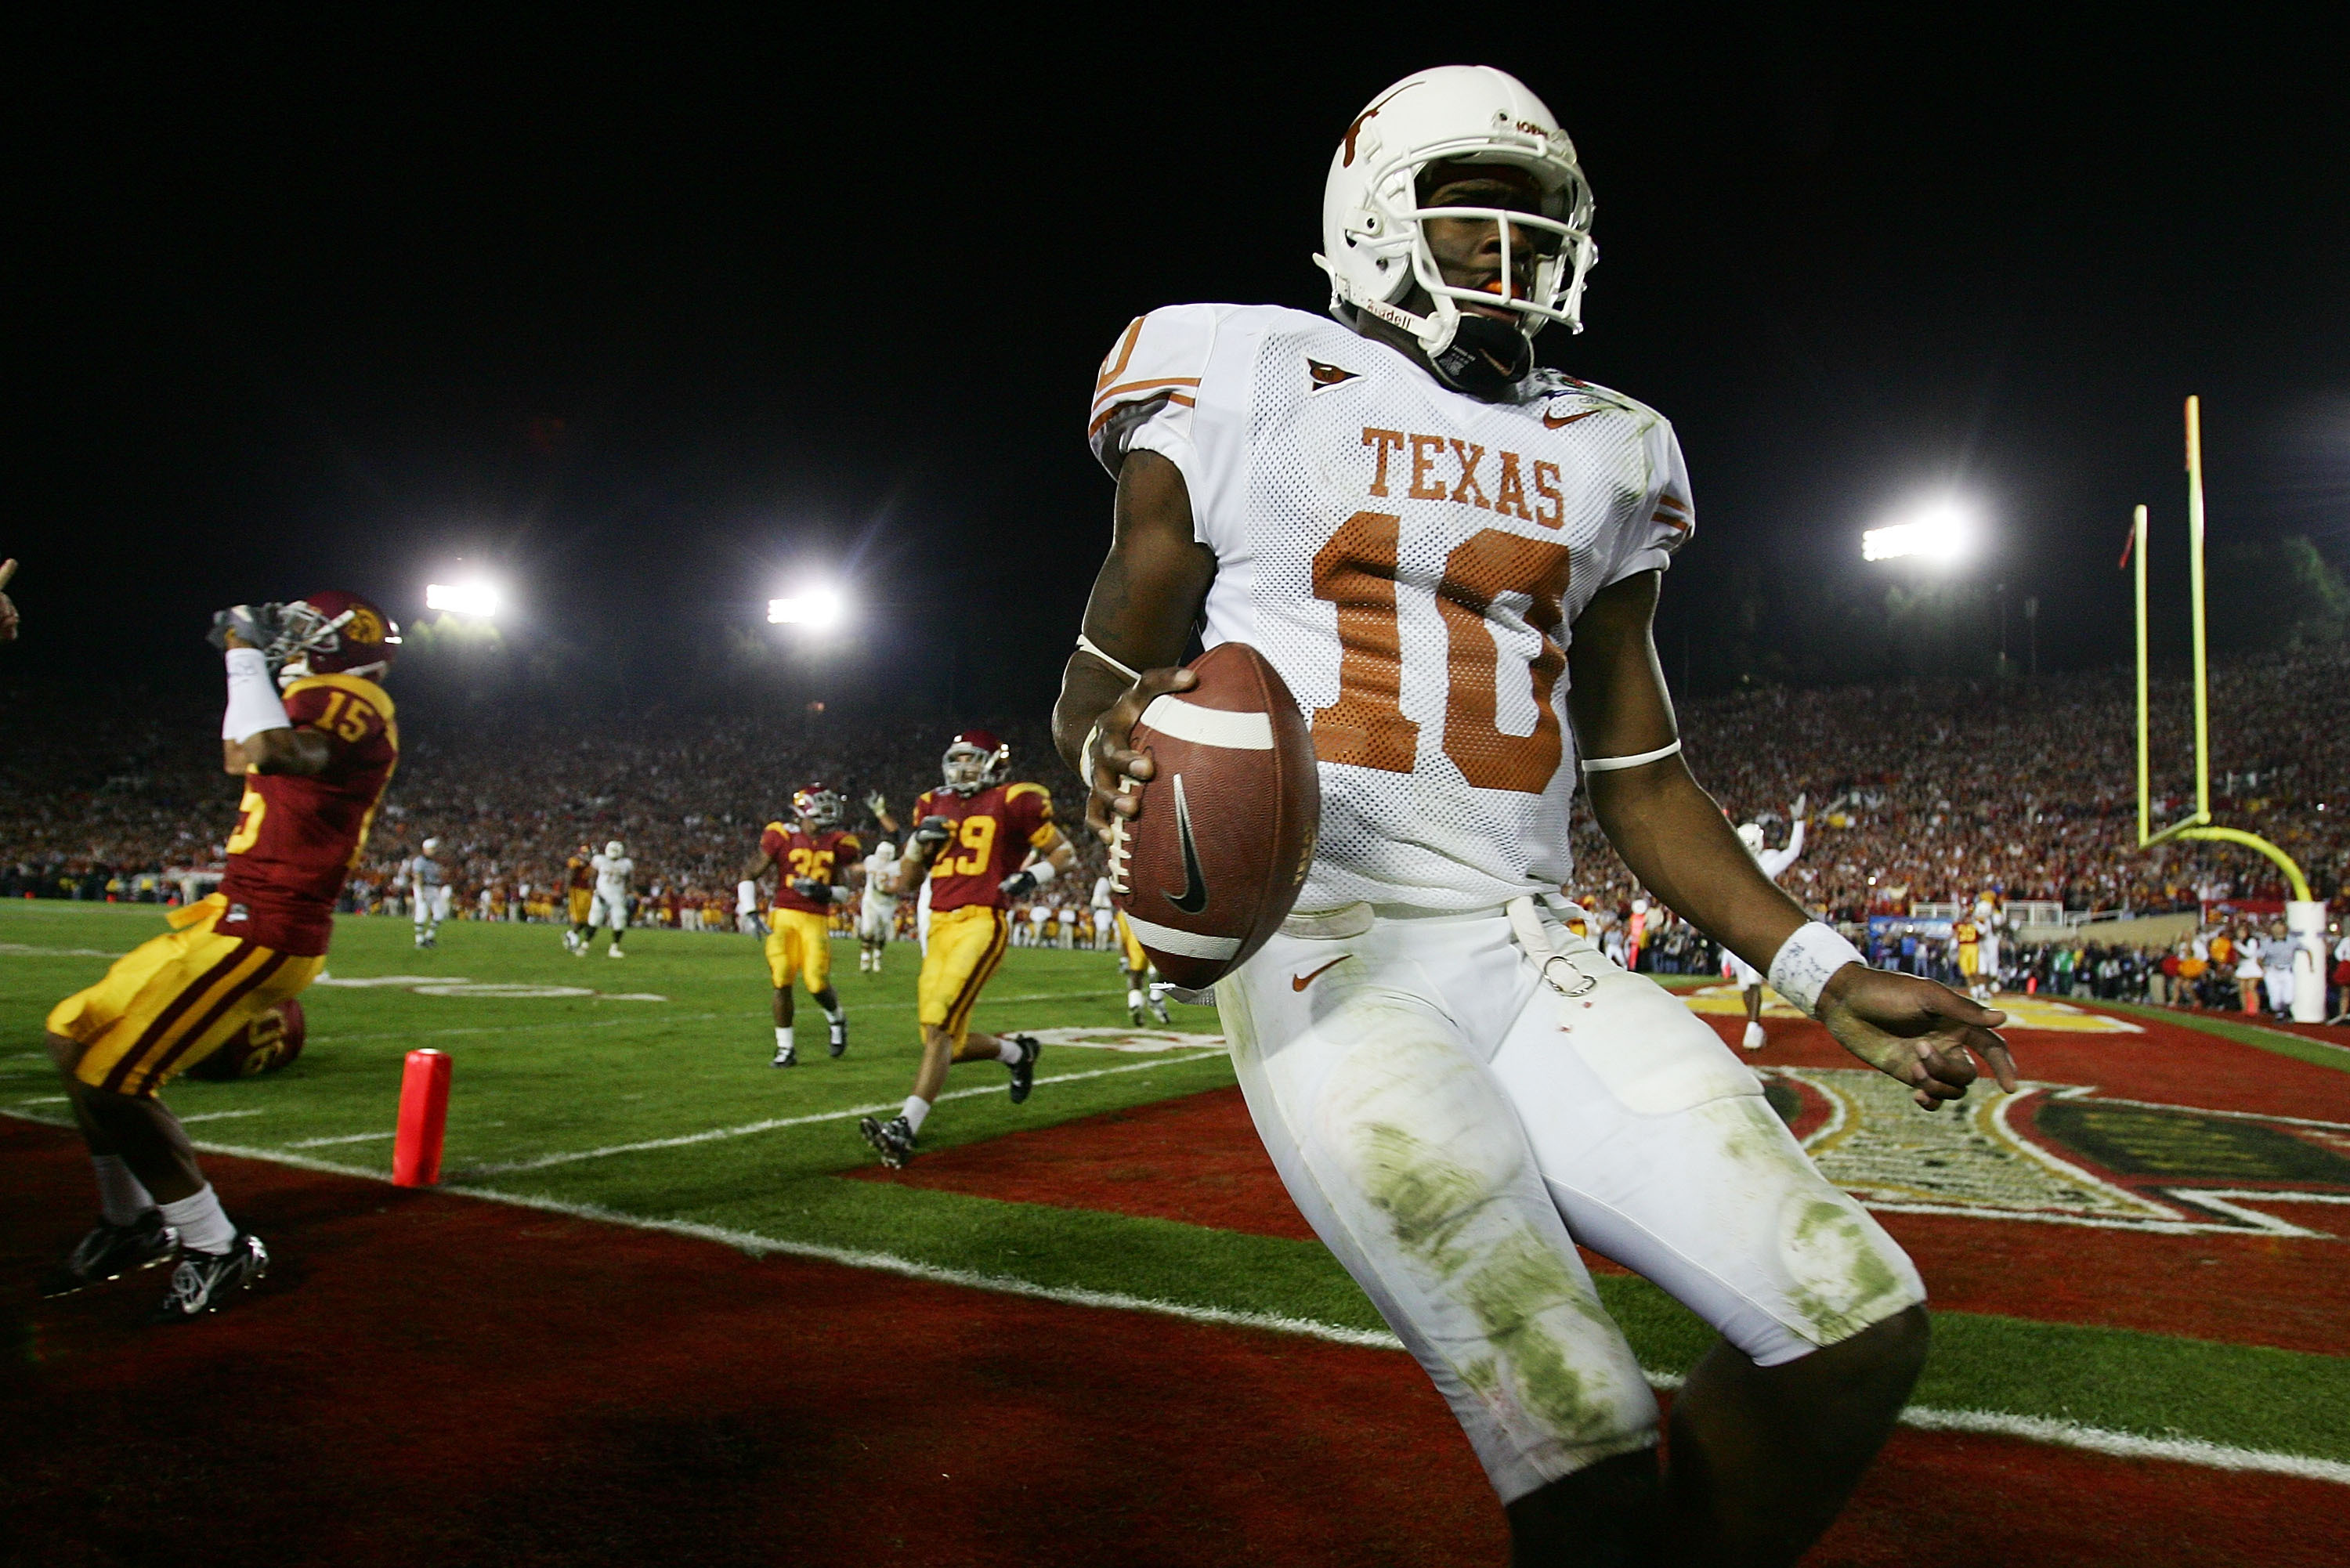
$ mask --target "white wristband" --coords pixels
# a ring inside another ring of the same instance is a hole
[[[226,650],[227,702],[222,731],[223,738],[242,743],[259,732],[291,728],[281,697],[270,675],[265,656],[258,649],[238,648]]]
[[[1040,859],[1024,868],[1040,888],[1053,882],[1057,875],[1057,869],[1049,859]]]
[[[1080,777],[1089,791],[1094,787],[1096,763],[1093,753],[1101,734],[1101,725],[1097,720],[1089,729],[1082,745],[1079,765]]]
[[[1850,962],[1866,962],[1863,954],[1846,939],[1825,923],[1814,921],[1803,925],[1786,940],[1769,965],[1768,979],[1773,991],[1806,1015],[1816,1018],[1820,994],[1833,975]]]

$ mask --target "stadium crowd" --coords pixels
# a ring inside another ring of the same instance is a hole
[[[1690,763],[1736,819],[1759,821],[1780,842],[1795,798],[1809,797],[1805,853],[1782,880],[1806,906],[1846,924],[1991,893],[2085,911],[2147,913],[2284,894],[2270,864],[2244,851],[2199,842],[2137,849],[2134,689],[2124,671],[2054,674],[2032,689],[1952,682],[1804,691],[1770,689],[1686,702],[1680,715]],[[566,861],[580,845],[621,838],[637,865],[644,916],[671,924],[732,929],[738,868],[798,784],[820,777],[840,792],[858,829],[876,828],[859,801],[878,792],[900,814],[935,780],[947,733],[938,722],[808,714],[777,725],[714,715],[455,723],[409,719],[402,760],[347,907],[370,909],[397,895],[399,866],[430,836],[463,912],[556,917]],[[219,774],[207,713],[192,700],[184,713],[126,704],[144,719],[101,732],[21,703],[0,776],[0,895],[165,899],[218,867],[236,795]],[[2298,858],[2320,896],[2350,902],[2350,649],[2320,649],[2216,666],[2211,689],[2216,819],[2257,828]],[[1639,892],[1590,821],[1577,813],[1574,894],[1606,929],[1628,932]],[[2191,808],[2189,693],[2181,680],[2156,685],[2157,820]],[[1063,821],[1075,822],[1083,800],[1037,723],[1003,725],[1017,775],[1047,784]],[[1711,947],[1662,910],[1645,919],[1644,965],[1704,972],[1715,962]],[[2095,953],[2085,960],[2089,981],[2148,993],[2154,955]],[[1054,901],[1083,905],[1103,865],[1099,846],[1077,831],[1084,865]],[[2079,984],[2082,964],[2067,963],[2052,989]]]

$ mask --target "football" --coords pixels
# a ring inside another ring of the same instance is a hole
[[[307,1033],[305,1015],[298,1001],[290,998],[263,1012],[244,1029],[189,1070],[188,1076],[211,1080],[230,1080],[264,1075],[284,1068],[301,1054]]]
[[[1112,893],[1136,937],[1167,981],[1187,990],[1201,990],[1239,967],[1270,938],[1292,908],[1313,856],[1320,813],[1318,776],[1308,724],[1283,679],[1263,654],[1250,645],[1226,641],[1190,664],[1200,683],[1189,691],[1161,695],[1149,705],[1132,733],[1131,745],[1152,758],[1158,773],[1148,784],[1128,779],[1124,787],[1141,795],[1139,814],[1115,823],[1110,848]]]

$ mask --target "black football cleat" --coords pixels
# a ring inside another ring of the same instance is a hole
[[[770,1063],[771,1067],[781,1068],[796,1066],[795,1046],[779,1046]]]
[[[170,1290],[151,1320],[159,1324],[189,1322],[223,1309],[233,1296],[255,1283],[266,1273],[270,1257],[259,1238],[239,1230],[227,1251],[215,1254],[183,1248],[172,1277]]]
[[[1141,1028],[1145,1023],[1145,1014],[1143,1003],[1137,1002],[1130,1004],[1128,1010],[1131,1027]]]
[[[894,1169],[905,1168],[914,1154],[915,1133],[902,1114],[884,1123],[870,1116],[861,1118],[858,1130],[879,1156],[885,1167]]]
[[[129,1226],[102,1223],[85,1235],[64,1262],[50,1270],[42,1280],[38,1293],[44,1298],[57,1298],[168,1261],[178,1248],[177,1231],[163,1223],[159,1210],[149,1209]]]
[[[1021,1034],[1011,1036],[1012,1041],[1021,1048],[1022,1057],[1020,1062],[1010,1066],[1010,1100],[1016,1105],[1024,1102],[1033,1089],[1035,1066],[1041,1056],[1041,1044],[1031,1035]]]
[[[831,1057],[836,1058],[842,1056],[847,1047],[847,1022],[844,1013],[841,1017],[828,1019],[828,1053]]]

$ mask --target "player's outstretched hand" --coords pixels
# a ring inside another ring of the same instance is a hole
[[[20,617],[5,591],[0,591],[0,642],[14,641],[17,635]],[[16,571],[17,563],[13,557],[0,562],[0,590],[4,590]]]
[[[1163,668],[1146,671],[1101,714],[1091,739],[1091,787],[1087,815],[1087,825],[1107,843],[1114,816],[1133,817],[1139,810],[1139,801],[1132,793],[1121,793],[1121,782],[1128,778],[1145,783],[1155,775],[1155,765],[1147,755],[1131,748],[1131,732],[1149,704],[1166,692],[1187,691],[1198,685],[1198,675],[1183,668]]]
[[[868,794],[864,798],[864,804],[868,811],[879,818],[889,815],[888,804],[886,798],[880,791],[875,790]]]
[[[1806,820],[1808,792],[1802,792],[1790,805],[1790,824]]]
[[[275,603],[260,605],[239,605],[215,613],[207,639],[213,647],[225,650],[235,646],[266,649],[276,637],[282,607]]]
[[[1819,1019],[1854,1055],[1910,1086],[1917,1104],[1930,1112],[1945,1102],[1961,1100],[1979,1075],[1975,1057],[1988,1064],[2002,1089],[2012,1093],[2018,1085],[2013,1061],[2003,1040],[1992,1031],[2006,1022],[2005,1015],[1924,978],[1848,963],[1832,978],[1821,994]]]

